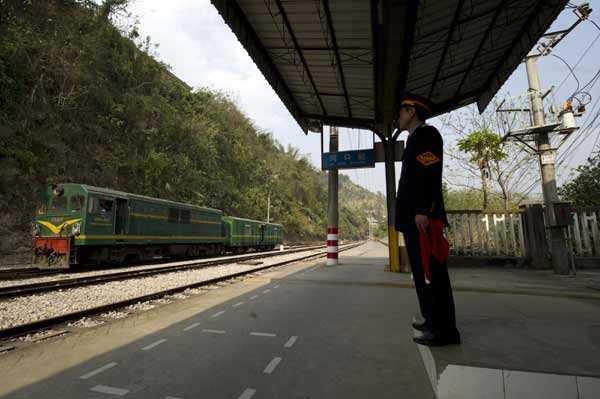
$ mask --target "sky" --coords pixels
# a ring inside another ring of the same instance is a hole
[[[270,86],[243,47],[212,5],[209,0],[132,0],[129,10],[136,20],[142,37],[149,36],[152,42],[158,45],[154,53],[156,58],[169,65],[174,74],[194,88],[207,88],[228,93],[259,129],[271,132],[274,138],[285,146],[291,145],[299,149],[300,154],[307,157],[316,167],[320,169],[321,136],[312,132],[305,135]],[[553,54],[562,58],[572,67],[583,57],[573,71],[582,86],[591,79],[600,67],[600,30],[587,20],[578,25],[554,50]],[[594,148],[600,133],[599,119],[594,119],[600,99],[600,84],[591,89],[592,100],[583,117],[577,119],[578,124],[591,127],[574,133],[558,151],[558,158],[563,160],[557,169],[558,184],[562,183],[571,177],[574,168],[585,161]],[[566,65],[554,55],[539,58],[538,71],[542,87],[547,89],[554,84],[557,102],[559,106],[576,90],[577,84]],[[344,171],[353,181],[371,191],[385,193],[385,175],[383,163],[373,168]],[[372,147],[373,135],[370,131],[350,129],[340,129],[340,150]],[[521,64],[500,90],[498,98],[525,93],[527,89],[525,66]],[[565,9],[551,27],[550,31],[568,28],[576,19],[571,10]],[[591,0],[590,7],[598,9],[590,16],[600,27],[600,0]],[[445,135],[444,125],[440,118],[429,121]],[[541,190],[541,185],[534,185],[531,195],[536,196]],[[453,145],[456,137],[445,137],[446,146]],[[396,163],[396,182],[399,176],[401,164]]]

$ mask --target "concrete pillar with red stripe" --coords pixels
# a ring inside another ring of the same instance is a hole
[[[338,261],[338,229],[335,227],[328,228],[327,241],[327,265],[336,265]]]
[[[327,242],[327,266],[334,266],[338,264],[338,169],[332,169],[328,171],[328,219]],[[329,150],[331,153],[338,152],[338,132],[337,128],[332,126],[330,129],[330,137]]]

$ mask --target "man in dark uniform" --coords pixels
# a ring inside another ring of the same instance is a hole
[[[460,343],[460,335],[456,327],[454,302],[446,263],[447,249],[443,256],[434,256],[439,249],[440,240],[447,244],[441,230],[447,223],[442,191],[443,141],[439,131],[424,122],[431,112],[431,105],[426,99],[416,96],[407,96],[402,102],[399,112],[398,129],[410,131],[402,161],[402,167],[398,190],[396,208],[396,229],[403,233],[419,303],[424,322],[420,323],[414,322],[412,327],[424,333],[413,340],[419,344],[435,346]]]

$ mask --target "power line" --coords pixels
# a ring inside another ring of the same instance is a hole
[[[575,70],[584,57],[588,54],[590,50],[594,45],[600,38],[600,32],[585,50],[580,57],[573,67],[573,70]],[[568,78],[569,74],[567,74],[567,75],[559,85],[557,89],[557,91],[559,90]]]
[[[554,57],[558,59],[564,63],[567,67],[569,69],[570,73],[576,81],[577,83],[577,87],[575,91],[577,92],[579,90],[580,84],[579,80],[575,74],[574,71],[566,61],[561,57],[555,54],[550,54]],[[567,76],[568,78],[568,73]]]

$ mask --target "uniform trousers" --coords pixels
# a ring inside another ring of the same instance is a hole
[[[450,337],[454,337],[458,335],[455,318],[455,309],[452,290],[451,286],[446,261],[440,264],[432,255],[430,259],[430,275],[431,279],[430,284],[426,284],[421,258],[419,238],[419,232],[415,224],[413,223],[402,229],[409,259],[414,282],[419,302],[421,313],[425,321],[426,326],[437,335]]]

